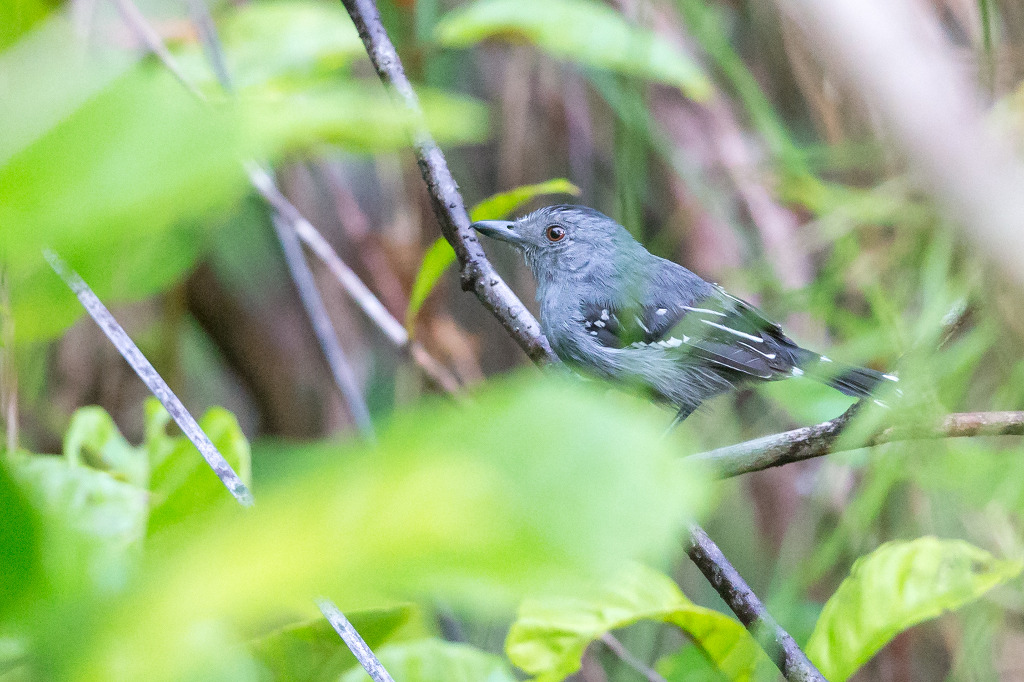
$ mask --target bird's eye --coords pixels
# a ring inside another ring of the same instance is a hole
[[[565,229],[557,225],[547,227],[546,234],[547,239],[552,242],[557,242],[562,240],[566,235]]]

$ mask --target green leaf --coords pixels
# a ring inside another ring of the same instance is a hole
[[[431,401],[395,418],[374,449],[334,443],[293,447],[291,476],[259,492],[259,503],[248,511],[225,505],[208,519],[193,518],[171,542],[152,543],[146,569],[122,599],[105,603],[91,636],[90,661],[80,662],[90,679],[109,679],[113,668],[129,679],[181,679],[192,661],[209,659],[206,643],[191,635],[196,623],[217,623],[230,630],[247,629],[320,593],[329,594],[344,611],[389,599],[440,598],[459,608],[491,612],[503,609],[527,593],[616,572],[631,558],[661,561],[676,550],[681,521],[704,510],[710,493],[707,477],[676,457],[685,445],[662,437],[669,415],[646,400],[609,392],[602,386],[529,373],[483,386],[468,406]],[[553,411],[571,406],[572,419],[553,418]]]
[[[695,605],[688,600],[669,577],[641,565],[634,565],[586,598],[530,600],[523,603],[506,641],[506,653],[512,662],[536,678],[536,682],[558,682],[579,670],[584,652],[589,645],[607,632],[645,620],[668,623],[679,627],[696,643],[710,660],[732,680],[750,680],[763,653],[740,623],[719,612]]]
[[[146,444],[153,467],[150,482],[152,495],[148,534],[153,535],[197,516],[208,514],[218,506],[235,504],[223,484],[186,436],[170,438],[165,429],[171,417],[155,398],[148,398],[146,407],[147,415]],[[251,484],[251,457],[249,443],[242,432],[234,415],[222,408],[213,407],[199,421],[200,426],[235,471],[247,485]]]
[[[577,196],[581,194],[581,189],[565,178],[556,178],[540,183],[521,186],[508,191],[496,194],[476,204],[470,211],[470,220],[475,221],[491,219],[498,220],[507,218],[517,209],[528,202],[539,196],[555,194],[566,194]]]
[[[388,645],[375,652],[384,667],[393,678],[405,682],[516,682],[516,678],[499,656],[476,648],[466,644],[449,642],[435,639],[428,639],[414,642]],[[341,677],[341,682],[365,682],[371,679],[362,668],[354,668]]]
[[[286,626],[250,644],[249,649],[277,681],[336,682],[341,674],[359,664],[328,621],[322,616],[309,621]],[[391,607],[353,611],[344,614],[374,652],[412,617],[416,610],[411,604]]]
[[[579,188],[564,178],[557,178],[545,182],[531,185],[521,186],[509,191],[493,195],[474,206],[470,212],[470,220],[475,221],[489,219],[504,219],[522,205],[539,196],[551,194],[569,194],[578,196],[581,192]],[[456,259],[456,254],[450,244],[443,237],[437,239],[429,248],[425,254],[411,292],[409,305],[406,314],[406,326],[411,336],[414,331],[416,318],[423,304],[435,287],[441,276]]]
[[[223,48],[227,68],[234,87],[241,90],[280,79],[293,82],[303,77],[322,77],[329,76],[356,59],[365,58],[365,49],[349,16],[340,4],[297,0],[258,2],[241,6],[228,6],[218,22],[219,35]],[[203,50],[196,43],[179,47],[176,53],[180,65],[192,81],[217,87],[215,75]]]
[[[65,433],[63,452],[69,463],[76,466],[85,463],[94,468],[105,470],[114,476],[141,488],[148,487],[149,464],[144,453],[127,442],[118,429],[111,416],[99,406],[87,406],[76,411]]]
[[[127,581],[130,568],[135,562],[145,531],[149,494],[143,489],[118,480],[106,472],[69,463],[65,458],[40,455],[24,455],[12,458],[12,472],[44,520],[43,560],[46,572],[54,588],[65,593],[96,587],[105,591],[123,588]]]
[[[436,285],[441,276],[456,259],[455,251],[445,238],[441,236],[430,246],[425,254],[410,295],[410,300],[406,315],[405,325],[411,337],[415,330],[415,320],[425,301]]]
[[[5,461],[0,460],[0,546],[0,577],[0,623],[7,616],[12,608],[24,599],[26,594],[38,577],[40,561],[39,534],[39,519],[23,493],[9,472]]]
[[[886,543],[854,564],[850,574],[826,604],[806,647],[807,654],[826,677],[834,682],[843,682],[900,632],[912,626],[958,608],[976,599],[990,589],[1019,575],[1022,569],[1022,562],[997,559],[986,551],[959,540],[944,540],[933,537],[923,537],[916,540]]]
[[[688,96],[699,101],[711,96],[712,86],[708,78],[695,63],[671,44],[649,31],[632,25],[621,15],[605,5],[587,0],[482,0],[455,10],[442,19],[437,28],[437,37],[442,44],[452,47],[466,47],[490,38],[522,38],[554,56],[581,64],[638,76],[678,87]]]

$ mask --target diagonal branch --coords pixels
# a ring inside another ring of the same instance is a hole
[[[558,361],[538,323],[489,262],[473,230],[460,192],[441,151],[427,130],[417,96],[405,74],[400,59],[382,23],[374,0],[342,0],[358,31],[373,65],[382,81],[393,88],[401,102],[410,115],[414,126],[413,144],[419,166],[430,196],[432,205],[443,235],[454,248],[459,264],[463,290],[473,290],[485,308],[490,310],[531,359],[538,363]]]
[[[804,682],[825,682],[825,679],[791,636],[775,621],[764,605],[701,527],[691,523],[687,551],[689,556],[788,680]]]
[[[934,424],[886,427],[858,441],[839,442],[839,437],[850,422],[857,405],[835,419],[812,426],[801,428],[693,455],[692,459],[707,463],[723,478],[761,470],[838,452],[900,441],[999,435],[1024,435],[1024,411],[958,413],[947,415]]]

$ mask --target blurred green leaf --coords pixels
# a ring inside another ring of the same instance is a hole
[[[516,682],[516,678],[511,672],[501,657],[465,644],[429,639],[413,642],[388,645],[375,652],[388,673],[395,679],[404,682]],[[362,668],[354,668],[341,677],[341,682],[365,682],[371,679]]]
[[[261,141],[268,154],[276,155],[314,148],[324,144],[335,144],[354,151],[375,151],[405,148],[410,144],[413,119],[408,111],[401,107],[377,84],[338,82],[306,89],[273,87],[252,90],[241,97],[240,102],[244,112],[247,129],[253,139]],[[456,144],[481,141],[486,138],[488,129],[488,111],[479,101],[466,97],[424,89],[418,91],[427,127],[439,143]]]
[[[242,89],[280,79],[293,83],[300,81],[303,77],[328,76],[355,59],[365,57],[365,49],[349,16],[340,4],[297,0],[284,0],[226,6],[218,24],[219,36],[233,87]],[[181,65],[192,81],[216,87],[215,75],[209,67],[209,60],[199,45],[189,44],[178,48],[175,53]]]
[[[532,599],[523,603],[506,639],[506,653],[513,663],[535,677],[536,682],[558,682],[579,670],[584,652],[589,645],[608,632],[646,619],[678,626],[696,643],[710,660],[732,680],[750,680],[763,653],[740,623],[719,612],[692,604],[668,576],[641,565],[634,565],[586,598],[571,599],[560,598]]]
[[[490,38],[522,38],[554,56],[578,63],[646,78],[678,87],[690,98],[700,101],[712,96],[712,84],[699,66],[670,43],[644,29],[631,25],[623,16],[604,4],[583,0],[482,0],[457,9],[445,16],[437,25],[437,35],[441,44],[452,47],[466,47]]]
[[[39,523],[36,513],[12,476],[5,461],[0,460],[0,546],[0,612],[0,623],[23,597],[38,577],[40,568]]]
[[[256,508],[243,511],[227,505],[209,519],[195,519],[174,537],[179,541],[150,548],[148,568],[122,600],[105,603],[88,661],[73,663],[83,679],[109,679],[113,665],[123,677],[135,679],[180,679],[192,661],[207,659],[206,643],[188,635],[196,622],[218,622],[229,628],[248,627],[317,592],[331,594],[343,610],[380,603],[381,597],[431,596],[482,610],[586,576],[606,576],[634,557],[661,561],[676,550],[680,523],[706,506],[710,489],[706,478],[676,457],[683,445],[661,435],[670,416],[650,403],[589,385],[530,374],[488,384],[464,407],[432,402],[395,419],[374,451],[333,445],[304,446],[309,461],[295,460],[293,476],[260,493]],[[552,418],[552,411],[571,406],[572,419]],[[71,634],[54,632],[55,643]]]
[[[39,23],[52,11],[58,6],[58,2],[43,0],[5,0],[0,6],[0,50],[4,49],[13,43],[20,37]]]
[[[205,225],[182,222],[198,219],[240,195],[244,179],[239,161],[243,149],[236,116],[229,108],[205,109],[195,103],[170,76],[139,68],[98,94],[41,138],[0,167],[0,223],[5,224],[2,258],[10,268],[16,333],[22,338],[36,338],[60,331],[81,313],[79,304],[39,256],[42,246],[51,246],[76,268],[102,299],[128,300],[149,295],[182,274],[195,260],[202,248]]]
[[[75,411],[64,437],[63,454],[70,464],[76,466],[86,463],[91,467],[107,471],[116,477],[141,488],[147,488],[149,475],[149,464],[144,452],[130,445],[123,437],[110,415],[99,406],[87,406]]]
[[[565,178],[556,178],[540,183],[517,187],[511,190],[493,195],[475,205],[470,211],[470,220],[475,221],[491,219],[498,220],[507,218],[518,208],[539,196],[555,194],[566,194],[577,196],[581,195],[581,190],[575,185]]]
[[[569,194],[578,196],[582,191],[566,179],[557,178],[542,183],[521,186],[509,191],[496,194],[480,202],[470,210],[470,221],[505,218],[522,205],[539,196],[550,194]],[[412,336],[415,326],[415,320],[423,304],[436,285],[441,276],[456,259],[456,254],[450,244],[443,237],[438,239],[427,249],[412,289],[409,306],[406,312],[406,327]]]
[[[685,644],[677,652],[662,657],[655,663],[655,670],[669,682],[728,682],[732,679],[712,664],[704,653],[694,644]]]
[[[43,560],[46,572],[55,590],[68,594],[95,587],[105,592],[123,588],[144,536],[149,497],[145,490],[116,479],[107,472],[72,464],[63,458],[39,455],[19,455],[11,460],[12,472],[44,520]]]
[[[253,642],[249,647],[256,659],[273,674],[273,679],[282,682],[291,681],[300,682],[336,682],[341,674],[359,663],[326,618],[321,617],[309,621],[286,626]],[[410,604],[392,607],[352,611],[345,614],[356,630],[372,650],[376,651],[415,614],[415,607]]]
[[[235,504],[221,482],[186,436],[170,437],[165,430],[171,418],[156,398],[148,398],[146,405],[146,425],[147,447],[153,466],[150,481],[150,488],[152,495],[148,534],[154,535],[165,529],[182,523],[193,517],[208,514],[219,506]],[[249,445],[234,416],[223,408],[213,407],[199,421],[200,426],[235,471],[247,485],[251,484],[251,458]]]
[[[960,540],[943,540],[933,537],[923,537],[915,540],[886,543],[854,564],[850,575],[826,604],[806,647],[807,654],[826,677],[834,682],[843,682],[896,635],[912,626],[958,608],[977,598],[992,588],[1020,575],[1022,562],[1000,560],[983,550]]]
[[[456,259],[455,251],[444,237],[440,237],[429,247],[425,254],[411,291],[409,304],[406,314],[405,325],[411,337],[415,330],[415,320],[423,304],[436,285],[441,276]]]

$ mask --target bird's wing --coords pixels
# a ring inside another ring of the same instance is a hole
[[[756,378],[769,379],[792,373],[804,352],[785,336],[780,326],[769,320],[753,306],[715,287],[711,295],[694,301],[668,294],[626,304],[585,304],[581,309],[584,328],[598,342],[610,348],[653,347],[664,349],[668,353],[708,362],[725,370]]]

